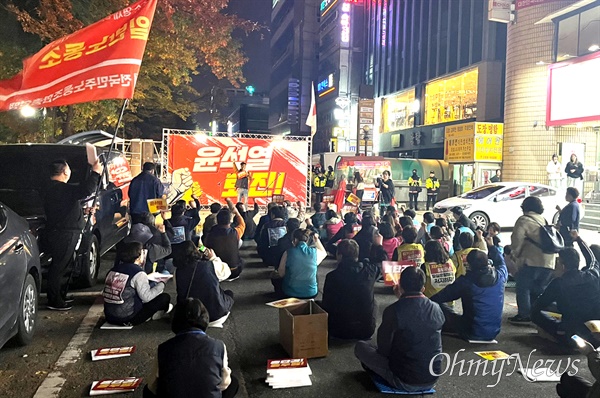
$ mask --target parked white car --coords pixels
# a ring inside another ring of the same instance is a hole
[[[496,222],[502,227],[512,228],[523,213],[520,206],[525,198],[531,196],[539,197],[544,207],[544,216],[549,223],[556,224],[558,217],[557,204],[562,208],[567,204],[565,197],[565,190],[541,184],[522,182],[500,182],[479,187],[458,196],[449,198],[436,203],[433,209],[434,213],[442,214],[446,213],[451,214],[450,209],[456,206],[461,207],[465,215],[477,225],[486,229],[490,222]],[[581,217],[583,219],[583,208]]]

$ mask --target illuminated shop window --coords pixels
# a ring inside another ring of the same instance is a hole
[[[415,89],[414,88],[397,93],[383,99],[382,106],[382,114],[381,133],[387,133],[414,127],[414,117]]]
[[[424,124],[429,125],[459,120],[475,118],[477,110],[478,68],[473,68],[459,74],[454,75],[428,83],[425,88],[425,113]]]

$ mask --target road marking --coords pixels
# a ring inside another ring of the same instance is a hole
[[[62,373],[63,369],[77,362],[82,354],[81,348],[87,343],[99,318],[103,312],[103,299],[99,297],[90,308],[80,325],[65,349],[61,354],[54,366],[54,370],[48,374],[36,392],[33,398],[47,398],[58,397],[61,390],[66,381]]]
[[[72,295],[74,297],[96,297],[101,295],[103,291],[89,291],[85,292],[69,292],[68,296]],[[47,293],[43,293],[39,295],[41,296],[39,297],[47,297]]]

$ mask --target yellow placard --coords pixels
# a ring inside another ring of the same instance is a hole
[[[474,353],[485,359],[491,361],[497,360],[506,359],[510,357],[510,355],[502,351],[488,351],[484,352],[476,352]]]
[[[476,131],[475,138],[475,156],[474,160],[477,161],[502,162],[503,136],[503,123],[481,123],[477,122],[475,127]]]
[[[346,199],[346,201],[356,206],[357,206],[360,204],[361,200],[359,197],[352,193],[350,193]]]
[[[164,198],[159,198],[157,199],[151,199],[147,200],[148,208],[150,213],[157,213],[164,209],[164,211],[168,210],[167,200]]]

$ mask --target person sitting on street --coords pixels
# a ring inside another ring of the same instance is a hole
[[[368,339],[373,335],[376,325],[376,304],[374,296],[374,284],[379,275],[379,268],[367,260],[359,263],[359,245],[353,240],[344,239],[338,244],[337,257],[338,263],[337,268],[327,274],[323,289],[322,307],[328,314],[328,332],[330,336],[342,339]]]
[[[584,323],[591,320],[600,320],[600,265],[594,253],[579,236],[577,231],[571,231],[572,240],[577,242],[586,262],[586,267],[579,271],[580,258],[579,254],[574,248],[568,247],[559,252],[556,271],[559,276],[554,278],[542,294],[535,302],[531,311],[531,321],[540,328],[559,344],[567,346],[573,346],[572,335],[576,334],[593,343],[600,344]],[[556,303],[557,312],[563,315],[559,321],[544,313],[554,303]],[[595,250],[600,252],[600,246]]]
[[[333,237],[344,225],[343,221],[339,217],[335,210],[331,209],[326,211],[326,220],[324,226],[326,233],[327,241]]]
[[[207,216],[203,224],[203,239],[207,236],[211,229],[211,228],[217,224],[216,217],[217,213],[222,209],[222,207],[220,203],[212,203],[210,206],[210,215]]]
[[[183,303],[187,298],[191,297],[199,299],[205,304],[209,312],[210,322],[215,321],[227,315],[230,311],[233,305],[233,292],[230,290],[222,290],[219,284],[219,279],[215,271],[215,267],[214,262],[222,263],[219,257],[218,258],[212,249],[205,248],[204,252],[200,252],[196,246],[190,241],[186,241],[181,244],[182,249],[177,251],[174,259],[174,263],[176,267],[176,273],[177,303]]]
[[[450,256],[452,256],[453,252],[451,253],[452,246],[449,237],[446,236],[443,231],[441,227],[437,226],[433,226],[429,234],[431,238],[432,239],[437,240],[442,246],[446,252]]]
[[[470,252],[466,258],[468,265],[466,275],[457,278],[454,283],[446,287],[438,293],[431,297],[432,301],[439,303],[444,313],[446,321],[444,325],[444,331],[448,333],[455,333],[465,340],[472,340],[491,341],[500,333],[504,300],[504,288],[508,275],[506,266],[503,257],[488,236],[489,256],[483,251],[476,249]],[[459,316],[449,305],[444,304],[458,299],[462,301],[463,314]]]
[[[289,248],[284,254],[280,262],[278,273],[279,279],[273,278],[272,282],[278,295],[284,297],[293,297],[303,299],[308,299],[316,297],[318,293],[317,272],[317,267],[326,256],[325,250],[318,237],[318,235],[307,229],[296,229],[293,234],[293,247]]]
[[[257,245],[258,245],[260,239],[260,235],[262,231],[263,226],[271,219],[270,216],[270,212],[272,208],[277,206],[279,205],[275,202],[269,202],[267,205],[267,213],[264,215],[260,217],[259,222],[257,225],[254,236],[253,238]]]
[[[196,226],[200,223],[200,217],[198,207],[189,209],[186,209],[185,202],[181,203],[177,203],[171,208],[172,216],[170,219],[163,221],[168,231],[170,230],[169,238],[172,245],[179,244],[187,240],[192,240]],[[194,201],[198,201],[196,197]]]
[[[240,277],[243,266],[243,261],[239,252],[239,242],[244,233],[245,227],[245,223],[242,217],[234,206],[230,199],[227,199],[228,209],[221,209],[217,215],[217,223],[203,240],[204,245],[214,250],[215,254],[228,264],[231,270],[231,274],[228,280],[234,280]],[[231,228],[231,220],[232,212],[237,220],[238,224],[235,228]]]
[[[154,365],[154,369],[143,392],[143,398],[183,398],[214,397],[231,398],[236,395],[239,387],[239,382],[231,373],[228,363],[228,358],[226,346],[221,340],[213,339],[206,334],[209,322],[209,313],[201,301],[195,298],[189,298],[176,306],[172,323],[172,331],[177,335],[159,345],[157,358]]]
[[[461,250],[455,251],[453,257],[452,255],[452,260],[455,265],[456,269],[456,276],[458,277],[466,274],[467,270],[466,261],[467,255],[472,251],[477,249],[482,251],[487,252],[487,246],[483,240],[479,241],[476,245],[474,238],[475,235],[470,232],[460,232],[459,233],[457,229],[457,234],[459,234],[459,243]]]
[[[321,203],[316,203],[312,206],[315,212],[311,217],[306,220],[307,224],[310,222],[310,224],[312,227],[313,231],[319,233],[320,239],[326,239],[327,235],[324,225],[327,220],[325,211],[322,211]]]
[[[418,267],[424,262],[424,250],[422,244],[416,243],[417,233],[416,227],[408,226],[402,229],[402,236],[403,242],[393,253],[392,261],[413,261]]]
[[[159,282],[150,288],[148,277],[143,268],[146,261],[146,252],[140,242],[121,242],[117,247],[117,257],[120,261],[108,273],[105,280],[105,286],[103,292],[105,318],[107,322],[117,325],[138,325],[150,319],[159,319],[171,311],[170,297],[167,293],[163,293],[165,286],[165,282]]]
[[[274,206],[269,210],[270,220],[264,224],[261,231],[259,240],[257,244],[257,251],[265,266],[277,266],[276,260],[277,258],[277,247],[279,239],[283,237],[287,232],[285,227],[286,223],[284,219],[285,213],[285,209],[281,206]]]
[[[420,223],[416,218],[416,214],[415,210],[411,209],[403,209],[403,216],[406,217],[410,217],[412,224],[416,229],[420,228]]]
[[[472,221],[463,213],[463,209],[459,206],[456,206],[450,209],[454,218],[456,222],[460,223],[461,225],[470,229],[475,233],[476,229],[477,229],[477,225]]]
[[[362,219],[361,224],[361,229],[352,239],[358,243],[359,247],[359,260],[362,260],[368,257],[370,252],[371,247],[375,235],[378,231],[373,218],[372,214],[369,212],[365,212]]]
[[[590,342],[586,342],[582,347],[578,347],[582,353],[586,355],[589,370],[594,379],[593,383],[585,379],[578,374],[573,374],[570,372],[566,371],[561,375],[560,380],[556,387],[559,398],[596,398],[600,396],[600,352]]]
[[[344,224],[333,237],[328,240],[325,246],[328,253],[330,253],[334,256],[336,256],[336,247],[337,243],[343,239],[353,239],[357,232],[360,231],[361,227],[358,223],[358,219],[356,214],[352,212],[347,212],[349,213],[344,214]]]
[[[355,355],[366,370],[382,377],[391,387],[411,392],[428,390],[434,387],[442,368],[442,345],[441,332],[444,321],[444,316],[440,306],[423,295],[425,276],[422,270],[416,267],[409,267],[402,272],[399,285],[394,285],[394,292],[398,300],[384,310],[381,324],[377,332],[377,347],[366,341],[358,341],[355,347]]]
[[[401,243],[401,239],[395,237],[395,232],[393,227],[390,223],[382,222],[379,226],[378,230],[381,237],[381,245],[385,250],[389,258],[393,258],[393,254],[396,249]]]
[[[435,240],[429,240],[425,245],[424,262],[421,267],[426,276],[425,290],[424,293],[426,297],[430,298],[437,293],[454,282],[456,277],[456,269],[448,254],[439,241]]]
[[[258,214],[259,210],[258,204],[255,202],[252,210],[245,210],[245,206],[242,202],[238,202],[235,206],[240,214],[244,220],[246,227],[243,234],[242,239],[244,241],[252,240],[255,234],[257,226],[253,218]],[[234,228],[237,226],[232,224]]]
[[[144,222],[137,223],[133,225],[128,236],[124,238],[123,242],[138,242],[142,244],[144,249],[148,251],[145,259],[144,270],[148,275],[155,271],[160,272],[167,271],[164,269],[154,269],[158,261],[167,258],[172,252],[172,248],[171,243],[166,232],[166,228],[164,224],[159,226],[158,228],[154,226],[154,216],[150,213],[142,213],[138,218]],[[120,260],[117,253],[116,262]]]
[[[299,229],[301,224],[299,220],[295,218],[287,219],[286,226],[286,233],[283,237],[278,240],[276,248],[276,257],[274,262],[275,264],[275,272],[279,267],[280,261],[284,254],[289,248],[293,247],[293,234],[295,230]]]

